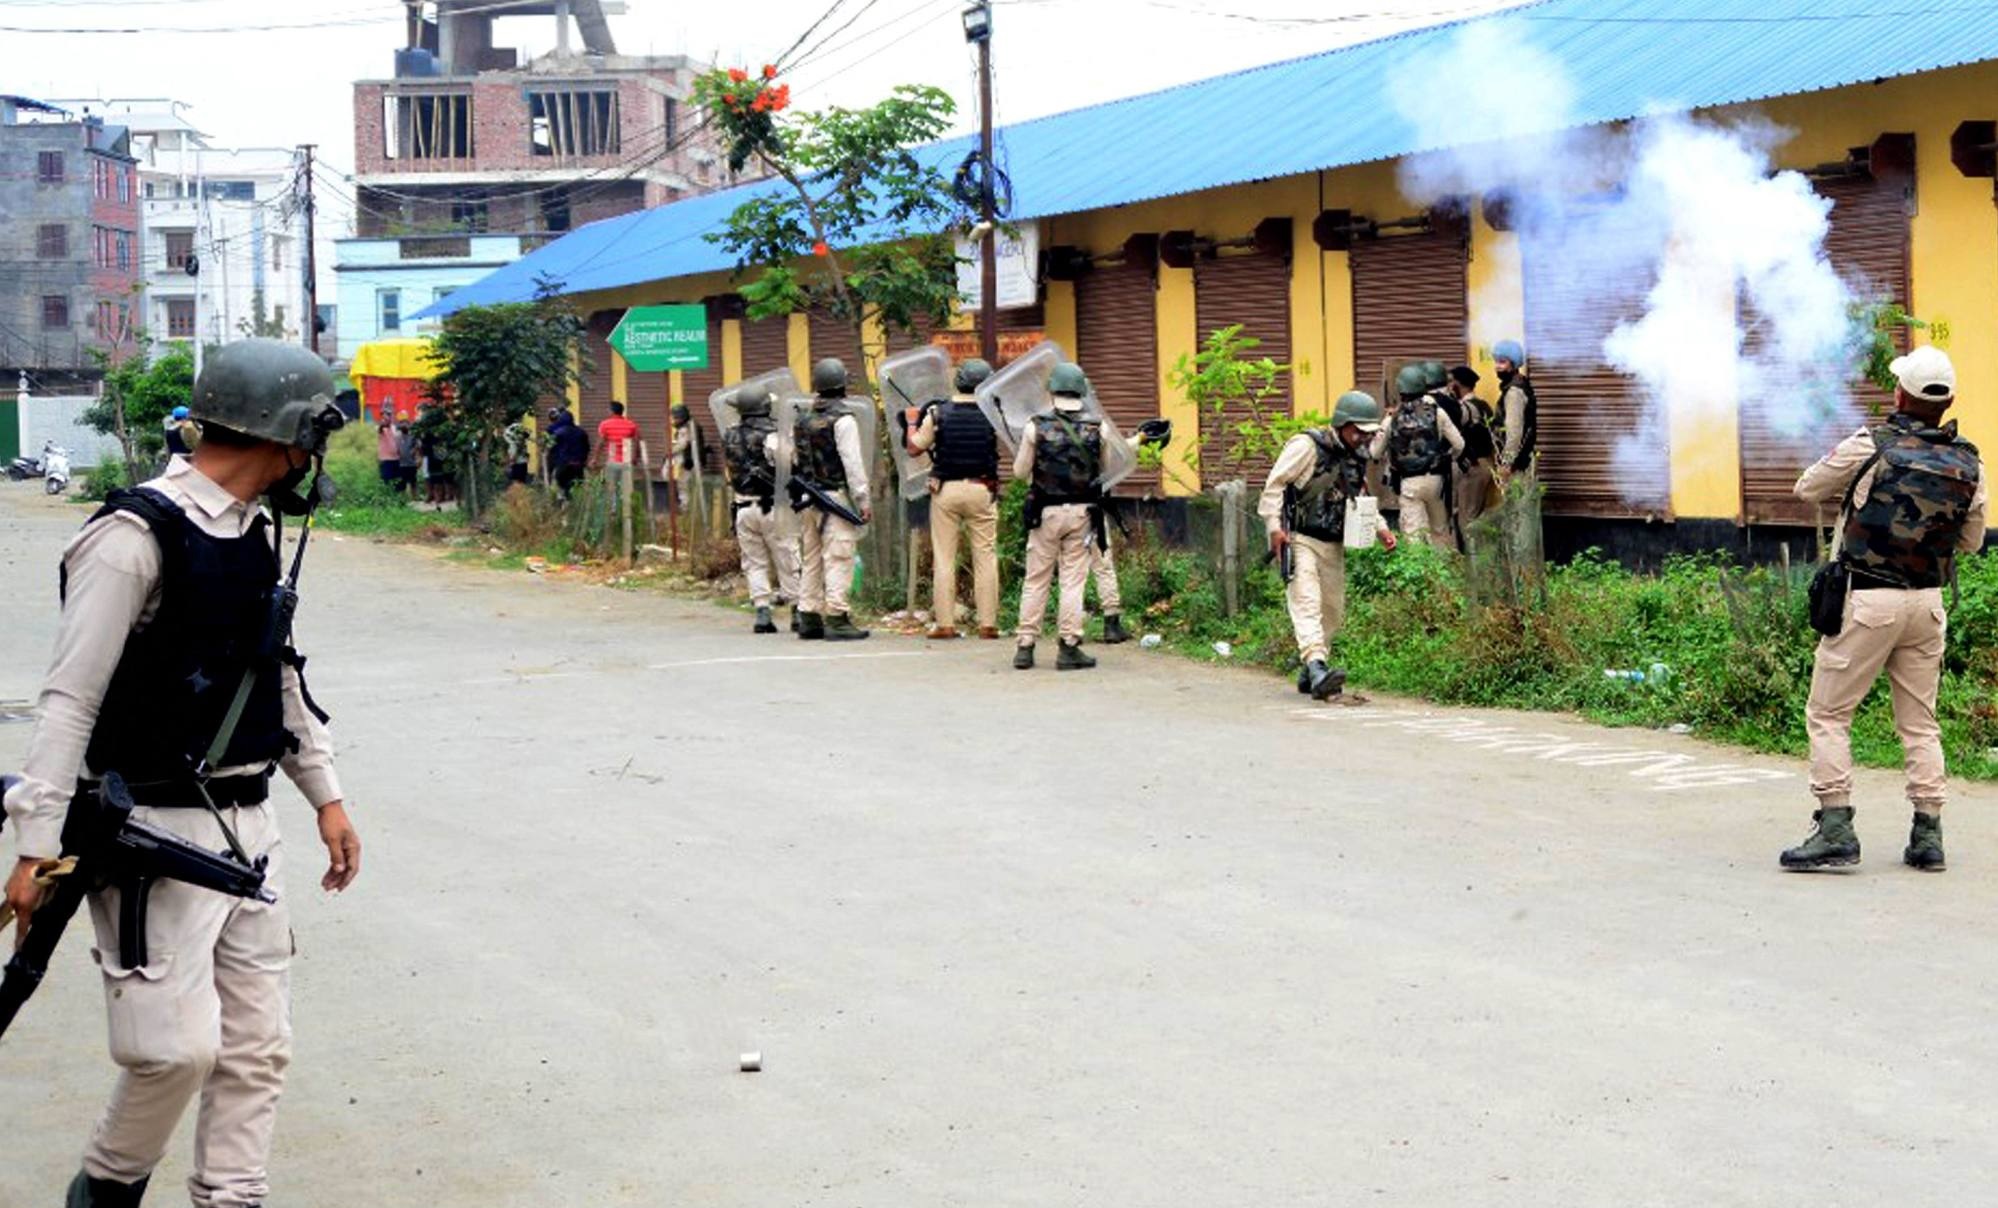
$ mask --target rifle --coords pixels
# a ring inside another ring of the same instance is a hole
[[[788,486],[791,505],[794,511],[801,511],[810,506],[858,527],[866,523],[859,514],[841,502],[821,486],[794,473],[790,478]]]
[[[1290,536],[1292,531],[1297,490],[1295,486],[1286,486],[1282,506],[1279,513],[1280,531],[1287,537],[1279,549],[1267,549],[1263,560],[1266,565],[1273,560],[1277,562],[1281,580],[1287,584],[1291,582],[1294,574],[1294,555]]]
[[[146,965],[145,926],[147,899],[153,884],[163,880],[180,881],[227,895],[269,903],[278,900],[266,887],[266,858],[249,863],[205,849],[164,830],[131,817],[134,804],[125,782],[114,772],[106,772],[94,787],[81,788],[73,800],[63,834],[64,855],[75,858],[72,870],[56,878],[53,891],[32,916],[25,936],[0,975],[0,1036],[39,985],[67,925],[88,893],[111,885],[119,888],[119,961],[125,969]],[[9,776],[0,781],[10,788],[17,778]]]

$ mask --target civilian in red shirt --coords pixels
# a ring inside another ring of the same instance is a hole
[[[639,426],[625,415],[625,404],[618,401],[609,402],[611,415],[600,423],[598,429],[598,455],[613,466],[627,462],[625,442],[630,441],[635,447],[639,438]]]

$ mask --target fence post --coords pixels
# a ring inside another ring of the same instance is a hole
[[[1215,489],[1221,503],[1222,547],[1222,580],[1225,616],[1238,616],[1240,606],[1242,504],[1246,484],[1237,478],[1221,484]]]

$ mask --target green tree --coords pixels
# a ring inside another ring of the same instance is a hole
[[[1218,432],[1223,442],[1215,472],[1240,474],[1245,466],[1256,460],[1273,460],[1290,437],[1324,420],[1318,416],[1294,417],[1282,399],[1282,379],[1306,373],[1309,367],[1251,355],[1263,342],[1243,334],[1243,325],[1232,325],[1211,332],[1195,355],[1182,354],[1168,374],[1168,384],[1181,392],[1197,410],[1201,433]],[[1200,434],[1184,445],[1186,464],[1202,468]]]
[[[80,419],[90,428],[119,438],[128,483],[142,480],[164,454],[164,421],[174,408],[192,403],[194,371],[190,345],[175,342],[155,351],[141,332],[132,332],[130,341],[119,340],[110,351],[90,350],[104,372],[103,389],[97,401],[84,411]],[[120,357],[126,343],[134,345],[132,351]]]
[[[759,78],[739,69],[717,69],[695,80],[694,96],[721,138],[733,171],[756,165],[787,186],[746,201],[730,215],[723,230],[707,236],[737,258],[738,276],[756,274],[741,290],[752,319],[779,316],[803,310],[821,310],[852,324],[858,344],[869,320],[878,320],[890,329],[910,330],[919,317],[946,322],[957,302],[955,245],[946,231],[958,219],[949,180],[912,149],[946,132],[956,106],[945,91],[927,86],[897,86],[889,98],[865,109],[834,108],[784,118],[790,104],[789,85],[777,83],[775,68],[766,67]]]
[[[546,299],[534,302],[465,307],[445,318],[431,349],[439,374],[430,384],[424,425],[461,459],[465,487],[464,510],[476,516],[497,478],[492,452],[502,441],[505,428],[525,416],[544,398],[561,395],[577,377],[584,325],[571,309]]]

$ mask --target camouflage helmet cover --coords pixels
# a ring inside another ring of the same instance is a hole
[[[329,434],[344,425],[344,417],[333,401],[333,378],[327,364],[316,354],[300,346],[271,339],[252,338],[224,345],[209,356],[194,386],[189,416],[193,419],[250,436],[319,453],[323,451]]]
[[[811,384],[813,393],[824,396],[844,394],[848,388],[848,371],[843,362],[837,358],[824,358],[812,367]]]

